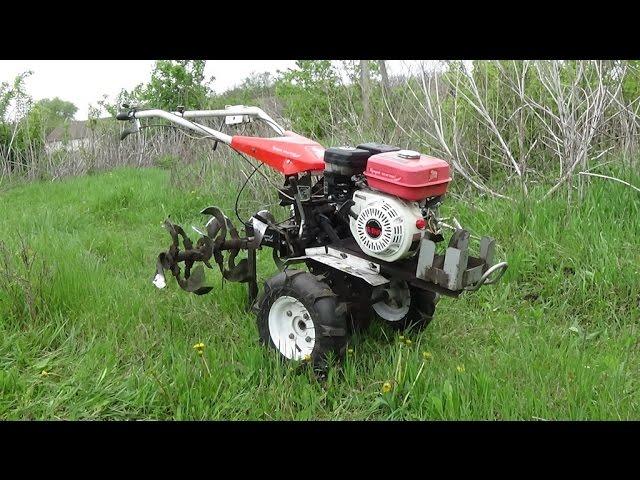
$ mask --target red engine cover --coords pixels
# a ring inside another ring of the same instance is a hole
[[[451,180],[449,166],[446,161],[424,155],[411,155],[416,152],[400,151],[394,151],[373,155],[368,159],[365,173],[369,186],[373,189],[396,196],[405,200],[418,201],[430,197],[442,195],[447,191],[448,185]]]
[[[307,171],[315,171],[322,172],[325,166],[324,157],[324,147],[316,142],[293,132],[286,131],[284,137],[267,138],[243,136],[233,136],[231,143],[232,147],[253,157],[286,175],[290,175]]]

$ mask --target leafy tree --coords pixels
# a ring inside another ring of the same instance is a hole
[[[206,60],[161,60],[156,62],[148,83],[139,84],[132,90],[122,89],[113,102],[105,95],[96,103],[111,116],[115,116],[123,103],[127,103],[136,105],[173,111],[179,106],[183,106],[187,109],[199,109],[206,105],[209,98],[213,93],[210,86],[215,77],[205,78],[204,71]]]
[[[72,102],[63,100],[58,97],[54,97],[53,99],[42,99],[35,103],[36,107],[42,108],[44,113],[61,120],[69,120],[73,119],[78,109]]]
[[[361,74],[362,60],[343,60],[338,63],[348,79],[350,83],[359,84]],[[382,79],[379,62],[372,61],[368,61],[369,78],[376,82]]]
[[[24,83],[27,78],[32,75],[33,71],[27,71],[20,74],[14,79],[13,83],[3,82],[0,85],[0,122],[5,123],[10,121],[9,116],[10,111],[9,107],[14,104],[16,112],[16,116],[20,117],[20,114],[25,112],[31,102],[31,97],[24,91]]]
[[[134,91],[130,92],[123,88],[116,97],[114,101],[110,101],[108,95],[102,95],[101,99],[97,101],[98,107],[90,106],[89,111],[90,113],[89,118],[90,120],[99,118],[102,110],[106,111],[110,117],[114,117],[121,109],[123,103],[132,104],[136,104],[140,101],[139,94],[141,88],[140,84]]]
[[[4,82],[0,85],[0,161],[8,162],[10,170],[21,169],[29,159],[35,158],[44,149],[44,141],[43,118],[41,109],[34,108],[33,100],[24,89],[24,82],[33,72],[27,71],[17,76],[11,84]]]
[[[214,96],[211,100],[210,105],[213,108],[221,108],[225,105],[235,105],[239,104],[248,105],[255,104],[258,99],[266,97],[272,94],[274,90],[274,79],[269,71],[260,73],[253,72],[237,86],[222,93]]]
[[[258,94],[266,94],[270,90],[274,83],[274,80],[270,72],[265,72],[259,73],[253,72],[242,81],[239,87],[240,90],[244,90]]]
[[[285,101],[285,112],[291,120],[298,131],[316,138],[323,138],[328,132],[332,122],[331,102],[341,96],[340,79],[335,67],[330,60],[297,60],[295,69],[289,69],[285,72],[278,71],[279,76],[276,82],[276,95]]]
[[[156,62],[155,66],[152,72],[150,82],[146,85],[137,87],[137,91],[134,91],[134,97],[138,97],[144,102],[160,109],[172,110],[181,105],[188,109],[196,109],[202,107],[211,93],[210,84],[215,78],[206,79],[204,74],[205,60],[161,60]]]
[[[50,99],[43,99],[38,101],[33,107],[39,110],[44,122],[46,133],[49,133],[58,126],[74,118],[77,108],[72,102],[64,101],[57,97]]]

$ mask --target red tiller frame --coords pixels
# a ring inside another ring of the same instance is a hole
[[[325,168],[324,155],[325,148],[319,143],[290,131],[285,131],[282,137],[267,138],[244,136],[233,136],[230,143],[231,147],[250,156],[284,174],[289,175],[310,171],[321,173]]]

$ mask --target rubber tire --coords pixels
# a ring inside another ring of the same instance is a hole
[[[332,353],[337,360],[341,360],[345,352],[348,339],[346,304],[340,302],[327,284],[319,280],[311,273],[300,270],[285,270],[266,281],[262,295],[258,301],[257,318],[258,331],[261,343],[269,346],[280,354],[281,359],[289,361],[278,349],[271,339],[268,319],[271,306],[278,297],[287,295],[295,298],[301,302],[309,312],[314,323],[316,341],[311,354],[311,360],[315,373],[321,377],[325,376],[328,368],[328,358]]]
[[[409,310],[406,315],[402,319],[395,321],[386,320],[378,315],[372,307],[371,309],[373,314],[391,328],[397,331],[414,330],[418,331],[424,329],[432,321],[438,299],[438,295],[434,292],[420,289],[410,286],[410,290],[411,300]]]

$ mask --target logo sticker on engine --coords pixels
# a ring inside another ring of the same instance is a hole
[[[380,237],[380,236],[382,232],[382,228],[379,222],[374,219],[369,219],[365,225],[365,230],[368,236],[375,239],[376,238]]]

